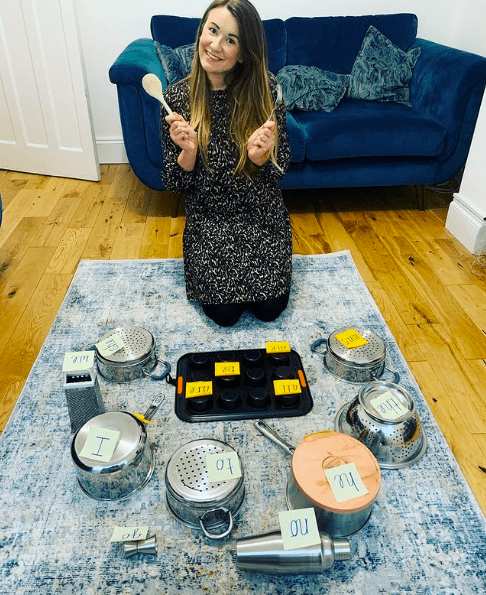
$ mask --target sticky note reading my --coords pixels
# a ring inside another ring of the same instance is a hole
[[[81,352],[67,352],[64,357],[63,366],[62,371],[66,372],[83,371],[89,370],[89,369],[94,367],[94,359],[95,351],[83,351]]]
[[[370,400],[370,403],[382,418],[389,420],[396,420],[410,411],[398,400],[399,399],[388,390],[380,395]]]
[[[297,509],[283,512],[279,512],[279,519],[282,537],[282,542],[284,550],[298,549],[309,546],[320,544],[320,537],[314,508],[307,508],[305,509]]]
[[[125,347],[125,343],[122,337],[118,333],[114,333],[105,339],[97,343],[96,346],[100,354],[105,357],[108,357],[119,351]]]
[[[278,341],[276,342],[266,342],[266,352],[270,354],[281,353],[288,353],[291,351],[290,344],[286,341]]]
[[[147,536],[149,527],[145,526],[140,527],[138,526],[136,527],[115,527],[110,541],[111,542],[138,541],[145,540]]]
[[[368,341],[363,337],[354,329],[349,329],[341,333],[335,335],[336,339],[343,345],[348,349],[352,349],[368,344]]]
[[[338,502],[343,502],[360,497],[368,493],[368,490],[364,484],[355,463],[350,463],[324,470],[334,496]]]
[[[113,430],[91,426],[89,429],[85,444],[79,455],[80,456],[95,461],[106,462],[110,461],[117,445],[120,434],[119,430]]]
[[[240,362],[215,362],[215,376],[231,376],[240,375]]]
[[[206,455],[206,462],[209,481],[213,482],[226,481],[238,478],[242,476],[240,462],[237,453],[229,451],[230,452],[213,453]]]

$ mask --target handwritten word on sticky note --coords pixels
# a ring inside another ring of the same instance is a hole
[[[286,341],[278,341],[276,342],[266,342],[266,352],[270,354],[281,353],[288,353],[291,351],[290,344]]]
[[[94,367],[94,359],[95,351],[83,351],[81,352],[69,352],[65,354],[64,358],[62,371],[66,372],[83,371],[89,370],[89,369]]]
[[[212,453],[207,455],[206,458],[207,471],[209,481],[213,482],[226,481],[238,478],[242,476],[242,473],[239,458],[236,452],[230,452]]]
[[[119,430],[113,430],[91,426],[89,429],[85,444],[79,455],[80,456],[95,461],[106,462],[110,461],[117,445],[120,434]]]
[[[334,496],[337,502],[343,502],[360,497],[368,493],[368,490],[364,484],[355,463],[350,463],[324,470]]]
[[[122,337],[118,333],[114,333],[105,339],[97,343],[96,347],[101,355],[104,357],[108,357],[114,354],[119,351],[125,347],[125,343]]]
[[[240,362],[215,362],[215,376],[229,376],[240,375]]]
[[[140,527],[115,527],[110,541],[111,542],[139,541],[146,539],[148,532],[149,526],[144,526]]]
[[[279,519],[282,537],[282,542],[284,550],[297,549],[313,545],[317,545],[321,542],[314,508],[307,508],[305,509],[297,509],[283,512],[279,512]]]
[[[349,329],[335,336],[338,341],[348,349],[352,349],[368,344],[368,341],[363,337],[354,329]]]
[[[187,382],[185,394],[186,398],[192,398],[202,396],[209,396],[213,394],[213,388],[212,381],[199,381],[195,382]]]
[[[285,395],[294,394],[298,394],[302,392],[300,383],[298,379],[284,379],[280,380],[273,380],[275,395],[281,396]]]
[[[370,403],[375,409],[381,417],[387,420],[395,420],[409,412],[409,410],[402,404],[398,398],[389,391],[387,391],[369,401]]]

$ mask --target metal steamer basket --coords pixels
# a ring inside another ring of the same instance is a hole
[[[156,354],[156,343],[152,333],[141,327],[129,326],[116,328],[106,333],[99,341],[103,341],[118,332],[123,341],[125,346],[115,353],[108,356],[101,354],[99,350],[95,345],[99,373],[108,381],[119,383],[125,383],[149,376],[155,380],[163,380],[170,371],[170,365],[166,362],[159,359]],[[161,375],[151,375],[159,362],[166,367]]]
[[[166,497],[168,509],[175,519],[184,525],[194,529],[200,529],[207,538],[214,539],[223,539],[231,533],[233,526],[233,520],[243,504],[245,493],[243,468],[240,460],[241,477],[219,482],[211,482],[208,477],[206,458],[207,454],[235,452],[233,448],[227,444],[215,439],[198,439],[181,446],[172,456],[167,465],[165,474],[166,490]]]

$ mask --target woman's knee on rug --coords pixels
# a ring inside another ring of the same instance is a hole
[[[241,316],[245,308],[244,304],[240,304],[201,304],[205,314],[217,324],[223,327],[230,327],[237,323]]]
[[[285,310],[288,304],[289,296],[289,292],[288,292],[280,296],[266,300],[261,301],[248,304],[248,309],[260,320],[266,322],[270,322],[279,317],[281,313]]]

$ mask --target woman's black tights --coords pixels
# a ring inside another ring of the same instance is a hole
[[[257,302],[250,302],[230,304],[202,304],[203,310],[207,316],[220,326],[227,327],[233,326],[239,319],[242,313],[246,310],[250,310],[259,319],[266,322],[274,321],[284,310],[287,306],[289,298],[289,293],[286,293],[279,297]]]

